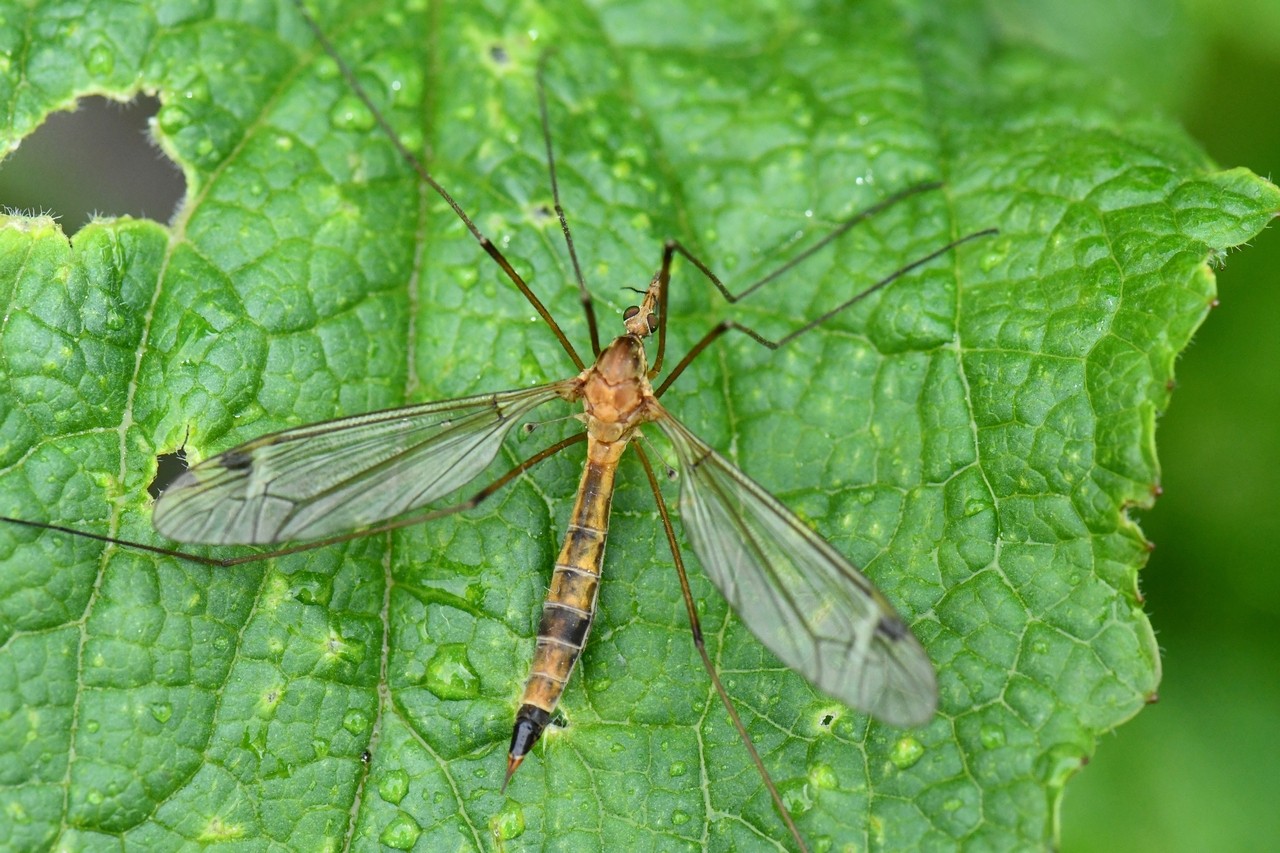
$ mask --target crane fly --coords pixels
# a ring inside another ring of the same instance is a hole
[[[650,423],[668,439],[682,473],[678,508],[686,536],[709,578],[754,635],[777,657],[822,692],[893,726],[925,725],[934,715],[939,693],[928,655],[890,603],[854,565],[769,493],[692,432],[659,402],[665,391],[710,343],[734,330],[772,349],[785,345],[902,276],[992,229],[965,235],[895,271],[831,310],[776,341],[728,319],[709,330],[656,386],[665,356],[668,296],[673,262],[680,255],[732,303],[798,265],[859,223],[907,197],[939,188],[937,183],[912,186],[851,217],[775,271],[735,294],[701,261],[678,241],[668,240],[640,303],[623,312],[623,334],[601,347],[593,308],[560,199],[540,62],[538,97],[552,191],[585,312],[595,361],[584,361],[541,301],[499,249],[405,146],[299,0],[294,2],[355,93],[408,164],[443,199],[546,324],[577,369],[575,376],[534,387],[391,409],[282,430],[224,451],[182,471],[159,496],[152,515],[156,532],[178,542],[224,545],[298,544],[267,552],[222,560],[28,520],[3,519],[224,567],[282,556],[420,523],[473,508],[524,472],[574,444],[586,443],[586,460],[573,509],[543,607],[533,658],[512,729],[503,790],[550,723],[594,621],[616,472],[625,451],[634,449],[649,482],[675,566],[695,645],[707,674],[796,844],[806,847],[706,650],[678,541],[650,456],[635,440]],[[530,456],[464,501],[441,507],[431,506],[469,485],[493,463],[513,428],[557,400],[580,407],[581,431]],[[645,347],[649,339],[657,341],[652,365]]]

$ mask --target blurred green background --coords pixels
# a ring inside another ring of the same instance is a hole
[[[1068,785],[1060,819],[1063,850],[1189,851],[1268,850],[1280,844],[1280,604],[1280,488],[1280,379],[1280,236],[1274,228],[1257,238],[1252,247],[1229,255],[1218,275],[1220,301],[1177,366],[1178,387],[1157,431],[1164,495],[1138,520],[1156,547],[1140,580],[1163,653],[1164,674],[1157,703],[1101,742],[1091,763]],[[1146,55],[1113,58],[1076,53],[1122,74],[1134,63],[1141,66],[1129,79],[1178,118],[1220,166],[1243,166],[1272,179],[1280,159],[1280,1],[1203,2],[1174,8],[1147,23],[1164,36],[1141,46]]]
[[[1165,495],[1139,521],[1157,547],[1140,579],[1165,658],[1159,702],[1101,742],[1091,763],[1069,784],[1060,819],[1063,850],[1189,851],[1273,849],[1280,838],[1280,745],[1280,561],[1271,556],[1280,543],[1280,379],[1280,234],[1267,232],[1251,248],[1230,255],[1219,272],[1220,304],[1177,366],[1178,388],[1157,432]],[[1141,98],[1178,117],[1217,163],[1225,167],[1244,165],[1269,178],[1280,158],[1280,0],[1122,0],[989,0],[992,20],[1009,40],[1034,42],[1091,66],[1103,78],[1121,80]],[[78,228],[84,217],[34,165],[11,158],[0,171],[0,205],[55,209],[69,230]],[[106,207],[105,212],[142,211],[163,222],[171,210],[181,184],[152,198]],[[135,117],[108,110],[135,151],[141,133]],[[74,190],[80,183],[63,154],[52,155],[53,173]],[[121,173],[125,166],[89,162],[84,169],[89,176]],[[142,151],[169,177],[178,177],[157,152]],[[21,153],[40,155],[47,145],[28,144]],[[99,196],[90,205],[116,205]],[[107,148],[95,132],[95,150]]]
[[[1091,762],[1069,783],[1059,819],[1063,851],[1232,851],[1277,849],[1280,844],[1280,614],[1280,489],[1276,488],[1280,455],[1280,235],[1271,230],[1228,258],[1218,273],[1219,302],[1177,366],[1177,390],[1156,431],[1164,495],[1138,520],[1155,548],[1140,581],[1164,657],[1159,700],[1100,743]],[[1280,0],[1125,0],[1120,4],[1103,0],[1016,2],[990,4],[1009,36],[1037,43],[1089,65],[1102,77],[1118,80],[1181,122],[1222,167],[1243,166],[1270,178],[1280,161]]]

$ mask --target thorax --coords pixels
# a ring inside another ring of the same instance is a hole
[[[586,424],[590,437],[605,443],[626,441],[640,424],[656,419],[661,410],[647,375],[647,362],[642,338],[627,333],[617,338],[602,351],[596,362],[580,374],[577,396],[583,400],[584,413],[578,417]]]

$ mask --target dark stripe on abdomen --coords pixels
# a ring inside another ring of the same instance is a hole
[[[588,457],[571,520],[556,564],[547,598],[544,603],[535,652],[518,713],[511,746],[511,758],[520,759],[534,745],[556,707],[588,636],[595,615],[600,573],[604,555],[616,463],[595,461],[589,441]]]

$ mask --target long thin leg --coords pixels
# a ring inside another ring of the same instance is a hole
[[[596,317],[591,295],[586,285],[567,220],[560,198],[556,165],[549,122],[545,85],[545,65],[552,51],[546,51],[540,58],[537,69],[537,85],[541,126],[543,135],[555,211],[559,219],[571,261],[590,335],[593,355],[598,356],[601,351]]]
[[[480,231],[474,222],[444,187],[435,180],[420,160],[407,149],[357,78],[353,70],[336,50],[300,0],[292,0],[295,6],[323,49],[336,64],[351,89],[370,112],[381,130],[422,181],[429,185],[450,207],[484,249],[525,297],[550,329],[579,370],[584,369],[584,363],[550,313],[497,247]]]
[[[643,449],[637,444],[632,444],[644,468],[662,520],[664,530],[677,572],[696,649],[719,697],[727,711],[779,813],[802,853],[808,853],[808,848],[784,803],[776,787],[721,680],[706,650],[704,638],[695,604],[668,510],[652,467]]]
[[[658,277],[662,280],[661,303],[656,357],[648,375],[652,380],[660,371],[665,350],[666,330],[666,307],[671,264],[675,254],[681,254],[704,275],[730,304],[735,303],[788,272],[858,225],[909,197],[940,188],[942,182],[926,182],[909,187],[885,198],[873,205],[853,214],[795,257],[747,286],[735,295],[708,266],[677,240],[670,239],[665,242]]]
[[[932,252],[905,265],[849,299],[799,328],[776,340],[770,339],[753,329],[731,320],[723,320],[704,335],[690,350],[658,387],[655,393],[660,397],[665,391],[707,346],[728,331],[739,331],[771,350],[777,349],[801,336],[906,274],[967,242],[998,233],[997,229],[989,228],[963,236]],[[700,262],[694,263],[706,273],[706,268]],[[713,280],[719,287],[723,286],[713,276]]]
[[[230,567],[290,555],[410,526],[473,509],[516,477],[562,450],[585,439],[586,432],[576,434],[544,449],[522,461],[493,482],[460,503],[408,515],[367,528],[274,551],[250,554],[232,558],[216,558],[113,537],[54,524],[0,516],[0,521],[36,529],[49,530],[77,536],[216,567]]]
[[[679,252],[703,273],[729,303],[735,303],[788,272],[859,224],[869,219],[909,197],[940,188],[944,184],[935,181],[914,185],[889,196],[871,206],[853,214],[812,245],[776,269],[750,284],[735,295],[728,288],[703,262],[677,241],[668,241],[664,250],[664,263],[671,252]]]
[[[667,240],[664,244],[662,260],[657,276],[659,283],[658,321],[656,357],[647,374],[651,380],[658,375],[663,363],[666,345],[667,333],[667,313],[671,265],[674,253],[678,244],[673,240]]]

